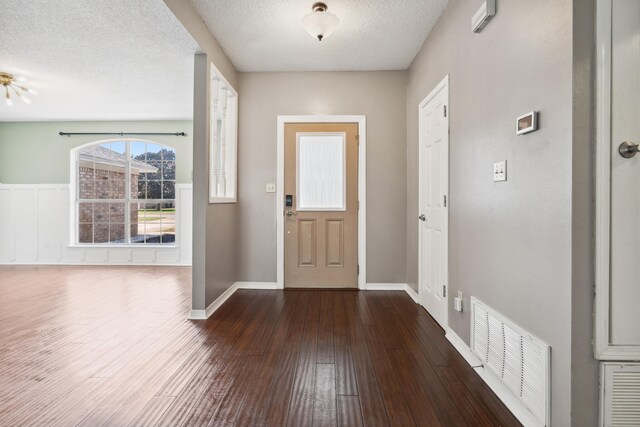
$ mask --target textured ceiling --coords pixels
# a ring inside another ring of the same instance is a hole
[[[316,71],[403,70],[408,68],[424,41],[447,4],[447,0],[325,0],[330,12],[338,16],[340,24],[335,32],[324,41],[319,42],[307,34],[300,24],[301,17],[310,12],[314,0],[190,0],[193,5],[239,71]]]
[[[127,120],[150,119],[191,119],[193,92],[193,56],[199,49],[197,44],[161,0],[3,0],[0,16],[0,71],[24,75],[29,80],[27,85],[39,91],[39,96],[33,96],[33,105],[26,105],[17,100],[12,108],[0,102],[0,121],[47,120]]]

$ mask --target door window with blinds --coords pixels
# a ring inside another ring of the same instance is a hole
[[[209,193],[209,203],[236,203],[237,120],[238,106],[238,97],[236,92],[218,73],[216,69],[212,67],[212,78],[210,86],[210,99],[211,105],[210,130]]]
[[[346,211],[346,150],[344,133],[297,133],[297,161],[296,165],[297,185],[297,211]]]
[[[176,205],[175,201],[176,169],[176,154],[173,148],[152,142],[135,140],[101,141],[82,148],[76,152],[75,183],[76,188],[75,207],[75,243],[80,244],[120,245],[125,244],[174,244],[176,240]]]

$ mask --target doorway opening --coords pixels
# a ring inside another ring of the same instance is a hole
[[[277,174],[276,207],[277,229],[277,287],[293,286],[298,287],[350,287],[365,288],[366,280],[366,124],[364,116],[278,116],[277,141]],[[320,170],[314,172],[313,162],[306,162],[307,154],[315,160],[322,156],[333,164],[332,173],[324,177],[320,186],[317,179],[310,178]]]

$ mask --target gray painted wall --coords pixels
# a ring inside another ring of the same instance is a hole
[[[570,425],[571,368],[572,238],[572,0],[499,1],[497,15],[481,34],[472,34],[469,21],[480,5],[480,0],[452,0],[410,68],[407,95],[407,195],[407,277],[412,286],[417,289],[418,129],[418,104],[446,74],[450,74],[450,293],[464,292],[466,308],[474,295],[552,345],[552,425]],[[525,136],[515,136],[515,118],[532,110],[540,111],[541,130]],[[449,308],[450,328],[469,343],[469,310],[459,313]],[[508,181],[500,184],[492,182],[492,163],[507,159]]]
[[[193,260],[192,309],[203,310],[214,301],[236,281],[236,226],[237,204],[208,204],[208,165],[209,113],[210,98],[208,88],[210,77],[210,64],[214,65],[230,84],[237,90],[238,75],[233,65],[202,19],[187,0],[163,0],[203,50],[203,54],[195,56],[194,103],[194,177]]]
[[[193,195],[194,203],[193,234],[193,259],[192,309],[197,310],[204,310],[236,281],[236,232],[237,204],[208,204],[208,173],[210,118],[209,86],[210,82],[210,58],[206,55],[195,55],[194,104],[194,153],[193,162],[194,174]]]
[[[405,282],[406,211],[406,183],[404,178],[406,163],[406,116],[405,105],[406,72],[329,72],[305,73],[240,73],[239,100],[240,115],[238,244],[238,281],[276,282],[276,229],[275,194],[265,193],[265,183],[276,182],[276,123],[278,115],[312,115],[316,114],[367,115],[367,282]]]
[[[572,341],[571,400],[572,425],[578,427],[597,426],[599,394],[598,362],[593,358],[592,341],[593,336],[594,278],[593,262],[594,256],[594,188],[595,129],[594,116],[595,96],[593,83],[595,76],[595,0],[585,0],[573,3],[573,128],[572,203]]]
[[[70,181],[70,149],[92,142],[108,139],[117,139],[117,136],[81,136],[63,137],[57,134],[61,131],[72,132],[173,132],[183,131],[187,133],[187,137],[165,136],[148,136],[139,138],[160,143],[175,148],[177,164],[177,183],[190,183],[192,167],[192,121],[123,121],[113,122],[0,122],[0,183],[9,184],[64,184]]]

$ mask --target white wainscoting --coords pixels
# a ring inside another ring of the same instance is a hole
[[[176,184],[177,226],[177,241],[174,247],[134,247],[128,246],[119,248],[101,247],[71,246],[69,241],[70,231],[69,211],[71,207],[70,198],[70,188],[68,184],[0,184],[0,264],[77,264],[152,265],[191,265],[192,257],[192,184]]]

